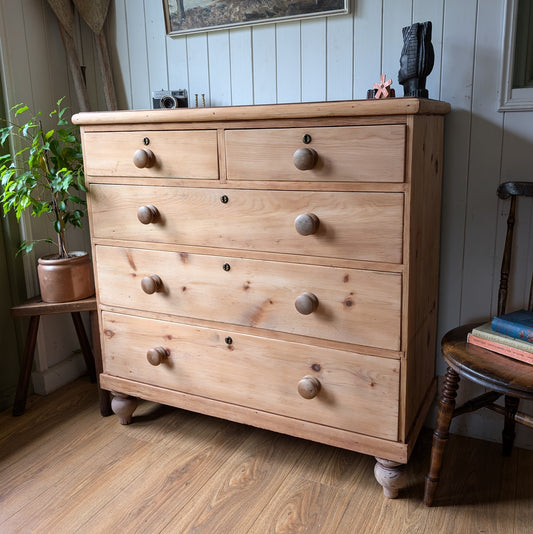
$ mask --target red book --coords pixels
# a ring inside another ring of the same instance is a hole
[[[529,352],[507,345],[484,339],[469,333],[467,339],[468,343],[478,346],[503,355],[526,363],[533,364],[533,353]]]

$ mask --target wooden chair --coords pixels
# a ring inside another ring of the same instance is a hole
[[[439,480],[445,447],[449,437],[449,428],[453,417],[485,407],[504,415],[504,426],[502,434],[503,455],[511,455],[515,434],[514,430],[516,421],[533,429],[533,417],[518,412],[519,399],[533,399],[533,366],[467,343],[467,335],[476,324],[456,328],[446,334],[441,341],[442,353],[448,367],[439,404],[436,427],[433,436],[430,465],[426,480],[424,502],[428,507],[432,505]],[[502,199],[511,199],[500,280],[497,315],[505,313],[506,306],[517,198],[521,196],[533,197],[533,182],[507,182],[500,185],[496,194]],[[490,390],[457,408],[455,404],[460,378],[465,378]],[[505,406],[496,405],[495,401],[504,394]],[[529,309],[532,309],[532,296],[530,291]]]
[[[82,352],[91,381],[98,383],[97,373],[102,372],[101,356],[96,307],[96,299],[95,296],[75,301],[59,303],[50,303],[44,302],[38,297],[31,299],[24,303],[13,307],[10,311],[14,317],[29,317],[30,321],[23,354],[23,359],[16,390],[13,411],[14,416],[22,415],[25,411],[26,400],[33,363],[38,330],[41,315],[47,315],[65,313],[71,314]],[[94,356],[79,312],[90,311],[91,317]],[[111,414],[110,400],[108,392],[102,390],[98,387],[101,415],[106,416]]]

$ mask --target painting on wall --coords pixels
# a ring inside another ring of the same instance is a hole
[[[349,13],[349,0],[185,0],[163,0],[165,12],[167,33],[171,35],[181,35],[181,34],[271,22],[277,22],[299,18]]]

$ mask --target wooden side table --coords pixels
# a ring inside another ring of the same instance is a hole
[[[71,314],[80,345],[91,381],[97,382],[101,415],[106,416],[111,414],[110,400],[109,393],[99,388],[99,375],[102,371],[102,362],[98,326],[98,321],[96,301],[94,296],[81,300],[59,303],[51,303],[43,302],[40,297],[35,297],[20,305],[12,307],[11,312],[14,317],[29,317],[30,321],[23,354],[23,360],[17,385],[13,409],[13,416],[22,415],[25,411],[26,400],[33,363],[40,316],[67,313]],[[81,317],[80,312],[89,311],[91,318],[93,346],[92,351]]]

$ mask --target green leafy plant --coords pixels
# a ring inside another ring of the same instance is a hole
[[[11,109],[16,121],[20,119],[21,124],[5,120],[1,121],[5,126],[0,129],[0,142],[3,146],[11,140],[16,151],[14,155],[10,152],[0,157],[0,173],[2,188],[0,199],[4,214],[15,213],[17,221],[26,210],[31,210],[31,215],[35,217],[48,216],[57,235],[58,251],[58,258],[69,257],[65,236],[65,231],[68,225],[81,228],[83,217],[86,211],[86,201],[80,197],[80,192],[85,192],[84,174],[81,144],[78,127],[71,124],[65,117],[68,108],[62,106],[63,98],[57,102],[57,106],[49,115],[57,125],[49,130],[43,128],[41,111],[27,119],[21,120],[31,113],[27,105],[19,104]],[[50,237],[44,240],[22,241],[17,253],[29,253],[38,241],[54,242]]]

